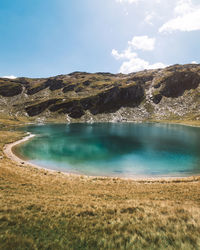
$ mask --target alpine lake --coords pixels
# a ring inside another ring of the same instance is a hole
[[[23,130],[35,135],[32,139],[15,147],[14,152],[22,158],[36,165],[49,169],[65,172],[91,176],[106,176],[132,178],[155,177],[182,177],[196,175],[200,174],[200,128],[180,125],[163,124],[155,123],[92,123],[74,123],[70,124],[31,125],[23,128]]]

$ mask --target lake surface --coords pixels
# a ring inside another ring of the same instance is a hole
[[[50,125],[36,125],[23,128],[27,131],[37,135],[33,139],[17,147],[16,152],[30,161],[29,162],[51,169],[68,172],[97,176],[141,177],[180,176],[187,176],[200,174],[200,128],[190,127],[178,125],[154,124],[112,123],[98,123],[96,124],[72,124]]]

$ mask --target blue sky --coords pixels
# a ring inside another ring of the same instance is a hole
[[[0,76],[12,76],[44,77],[62,74],[66,74],[75,71],[100,72],[98,71],[118,73],[119,72],[127,73],[144,69],[155,68],[178,63],[182,64],[187,63],[195,62],[199,63],[200,53],[199,45],[200,37],[200,5],[199,1],[191,0],[72,0],[0,0]]]

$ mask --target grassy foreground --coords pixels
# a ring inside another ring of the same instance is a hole
[[[61,173],[55,173],[15,164],[4,156],[2,151],[4,144],[15,141],[24,136],[20,132],[12,131],[11,126],[1,126],[0,131],[0,156],[4,157],[0,161],[0,249],[116,249],[200,249],[200,177],[169,181],[143,181],[123,180],[115,178],[91,178],[84,176],[68,176]]]

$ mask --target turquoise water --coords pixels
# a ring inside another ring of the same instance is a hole
[[[152,124],[114,123],[100,123],[96,124],[72,124],[29,126],[24,129],[38,136],[31,140],[19,146],[17,150],[20,154],[29,159],[30,162],[50,169],[61,171],[98,176],[140,177],[149,176],[186,176],[200,174],[200,128],[177,125]]]

